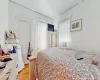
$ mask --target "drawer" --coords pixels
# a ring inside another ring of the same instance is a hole
[[[10,71],[6,73],[6,74],[3,78],[2,80],[9,80],[9,77],[11,73],[11,69]]]

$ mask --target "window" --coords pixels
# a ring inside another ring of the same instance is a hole
[[[59,25],[59,47],[62,48],[70,47],[72,43],[71,42],[70,29],[70,19],[66,19],[66,20],[60,22]]]

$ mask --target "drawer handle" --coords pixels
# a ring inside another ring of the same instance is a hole
[[[11,72],[11,68],[10,70],[5,74],[10,74]]]
[[[12,72],[8,72],[5,74],[10,74]]]
[[[18,68],[18,65],[15,67]]]
[[[8,76],[6,80],[10,79],[9,78]]]
[[[11,69],[6,73],[8,76],[6,80],[9,80],[9,77],[11,73]]]

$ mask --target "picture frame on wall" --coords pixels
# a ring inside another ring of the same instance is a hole
[[[71,32],[78,31],[82,30],[82,19],[77,19],[79,20],[72,21],[70,25],[71,25],[70,28],[70,30]]]

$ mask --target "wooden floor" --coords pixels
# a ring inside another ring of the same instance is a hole
[[[18,80],[29,80],[29,65],[25,65],[25,68],[20,72],[19,72],[18,76]]]

